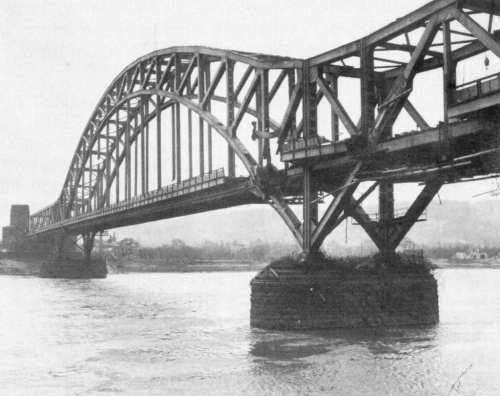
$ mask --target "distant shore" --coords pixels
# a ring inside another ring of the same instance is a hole
[[[19,257],[9,254],[6,258],[5,255],[0,255],[0,275],[8,275],[31,276],[38,276],[40,272],[40,268],[43,261],[43,259],[28,256],[24,255]]]
[[[259,271],[265,267],[268,263],[262,262],[256,262],[249,260],[200,260],[192,262],[167,262],[159,260],[134,259],[128,260],[108,261],[108,267],[109,273],[120,273],[163,272],[228,272]]]
[[[200,260],[192,262],[172,261],[144,259],[121,259],[107,262],[108,274],[148,273],[180,273],[203,272],[236,272],[259,271],[267,266],[268,262],[257,262],[249,260]],[[0,275],[23,276],[39,276],[41,264],[48,258],[35,256],[28,254],[9,254],[0,254]],[[500,269],[500,262],[481,262],[463,261],[443,259],[430,259],[438,269]]]
[[[268,263],[264,262],[256,262],[249,260],[200,260],[192,262],[170,261],[139,259],[119,259],[121,260],[107,261],[108,274],[146,273],[191,272],[232,272],[259,271],[265,267]],[[28,254],[0,254],[0,275],[39,276],[41,264],[49,258],[44,257],[38,257]]]
[[[494,261],[489,261],[477,262],[469,260],[444,259],[443,259],[430,259],[439,269],[444,269],[451,268],[455,269],[459,268],[468,269],[466,268],[485,269],[500,269],[500,262]]]

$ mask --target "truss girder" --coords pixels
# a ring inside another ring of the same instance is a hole
[[[347,203],[357,187],[358,183],[352,183],[357,173],[360,169],[362,165],[362,161],[357,161],[348,172],[343,184],[334,196],[334,198],[329,206],[326,210],[325,213],[314,230],[311,237],[311,247],[313,251],[318,250],[321,245],[328,234],[330,234],[333,230],[339,217],[344,209],[346,203]]]
[[[438,30],[438,17],[433,17],[427,24],[417,46],[403,72],[393,83],[389,93],[381,107],[384,106],[383,110],[377,116],[374,127],[369,133],[369,145],[376,145],[381,132],[392,125],[403,107],[410,90],[413,84],[413,79],[417,72],[418,65],[423,61],[427,50],[430,46]]]
[[[355,201],[351,199],[351,207],[348,208],[348,212],[362,227],[381,251],[394,251],[430,203],[441,187],[443,183],[441,180],[435,180],[427,183],[403,217],[386,221],[374,221],[371,218],[360,205],[355,205]]]
[[[500,0],[435,0],[408,15],[361,39],[306,60],[201,47],[176,47],[154,52],[136,60],[116,77],[103,95],[86,125],[76,149],[59,198],[54,204],[34,214],[31,220],[34,227],[42,227],[110,204],[111,191],[118,202],[122,189],[127,200],[149,189],[150,136],[157,135],[157,185],[165,185],[161,164],[171,160],[172,180],[180,181],[186,158],[180,160],[187,147],[189,175],[193,178],[193,127],[198,117],[199,175],[212,170],[212,131],[220,136],[226,146],[228,175],[235,178],[236,157],[246,171],[255,194],[276,209],[305,251],[317,250],[330,232],[349,216],[355,217],[381,250],[394,249],[439,188],[440,182],[429,181],[402,223],[383,230],[372,222],[352,195],[360,181],[355,175],[377,161],[375,157],[379,141],[392,137],[392,127],[404,108],[421,130],[429,129],[429,125],[409,99],[416,74],[441,67],[445,67],[448,89],[445,93],[450,97],[455,85],[454,68],[458,62],[488,50],[500,58],[500,31],[491,32],[492,15],[500,15]],[[324,96],[329,104],[332,141],[339,141],[339,121],[348,133],[345,158],[324,160],[338,167],[330,189],[323,184],[321,191],[335,190],[333,200],[322,219],[317,219],[318,186],[313,183],[312,175],[323,163],[303,161],[300,165],[312,177],[303,179],[304,217],[310,219],[301,221],[290,208],[279,186],[270,190],[263,187],[258,174],[265,167],[273,171],[269,139],[277,138],[278,153],[288,141],[298,139],[322,142],[319,136],[318,105]],[[359,79],[361,89],[360,122],[352,119],[339,91],[338,80],[345,77]],[[241,125],[248,115],[256,120],[251,137],[256,142],[243,144]],[[172,110],[169,137],[162,130],[162,114]],[[482,27],[475,17],[477,13],[491,14],[488,29]],[[390,57],[394,51],[409,57],[408,62]],[[171,142],[171,152],[161,153],[162,141]],[[188,127],[181,125],[181,111],[188,112]],[[438,31],[443,31],[443,43],[435,43]],[[139,166],[141,171],[141,184],[137,184]],[[156,132],[149,124],[156,119]],[[410,33],[414,41],[418,34],[418,42],[410,43]],[[448,122],[447,115],[444,120],[446,130]],[[354,59],[355,67],[347,64]]]
[[[132,191],[131,158],[134,146],[136,154],[135,194],[137,194],[137,147],[141,147],[142,192],[147,191],[148,182],[144,182],[144,169],[149,166],[147,150],[149,123],[160,117],[162,112],[170,108],[176,109],[172,119],[176,124],[173,128],[177,130],[172,142],[178,148],[173,148],[172,159],[177,166],[176,179],[180,178],[181,136],[179,130],[179,105],[200,118],[200,140],[201,150],[212,149],[202,146],[205,139],[211,146],[211,131],[218,133],[227,142],[229,175],[234,176],[234,159],[231,164],[232,152],[238,157],[254,183],[259,164],[237,136],[236,131],[244,116],[249,115],[264,120],[264,140],[276,137],[281,125],[270,117],[270,105],[287,78],[293,83],[301,62],[289,58],[232,52],[199,47],[180,47],[153,53],[134,62],[117,77],[103,95],[88,123],[78,145],[59,199],[55,204],[35,214],[47,225],[47,218],[54,222],[108,205],[112,186],[116,184],[116,200],[120,199],[119,170],[121,179],[125,171],[125,199],[130,199],[134,195]],[[227,126],[211,110],[211,102],[224,103],[227,109]],[[284,198],[277,198],[274,207],[284,211],[286,217],[293,215]],[[283,125],[285,129],[291,127],[290,119],[295,116],[296,105],[284,115]],[[240,80],[233,80],[234,66],[242,63],[246,69]],[[252,107],[251,102],[256,99],[256,93],[264,98],[264,105]],[[276,80],[268,81],[268,70],[279,70]],[[255,184],[254,192],[263,199],[268,198]],[[253,73],[255,78],[248,88],[247,80]],[[189,159],[190,174],[192,174],[192,156],[190,150]],[[211,75],[210,69],[214,63],[218,70]],[[161,168],[158,172],[158,184],[161,184]],[[236,98],[241,94],[246,96],[242,102]],[[300,90],[297,86],[295,97],[300,97]],[[189,145],[191,150],[192,142],[190,129]],[[271,83],[269,91],[261,91]],[[222,95],[217,92],[221,90],[227,91]],[[236,117],[231,109],[237,109]],[[211,151],[207,159],[211,161]],[[58,215],[54,216],[56,206]],[[203,128],[208,125],[208,132]],[[206,157],[199,160],[206,162]]]
[[[454,9],[452,13],[453,17],[459,22],[483,44],[486,48],[494,53],[498,57],[500,57],[500,41],[493,36],[480,26],[480,24],[478,23],[465,13],[458,9]]]

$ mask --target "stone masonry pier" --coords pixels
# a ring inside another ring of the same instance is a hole
[[[436,280],[431,273],[393,273],[386,271],[360,270],[343,271],[325,268],[311,268],[295,266],[282,266],[272,264],[258,274],[251,282],[251,326],[272,329],[307,329],[388,326],[434,324],[439,321],[438,293]]]

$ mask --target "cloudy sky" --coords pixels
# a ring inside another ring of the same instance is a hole
[[[136,59],[155,50],[178,45],[196,45],[305,58],[318,54],[368,34],[426,3],[422,0],[409,1],[405,0],[338,1],[326,0],[243,0],[221,1],[193,0],[149,0],[135,1],[1,0],[0,5],[0,101],[2,112],[0,154],[0,225],[7,225],[11,203],[30,204],[32,213],[50,204],[58,197],[73,154],[86,122],[102,94],[119,72]],[[445,187],[441,192],[441,199],[470,199],[475,194],[496,187],[490,182],[476,182],[457,187]]]

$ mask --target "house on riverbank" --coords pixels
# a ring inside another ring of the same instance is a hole
[[[458,260],[488,260],[488,254],[485,252],[479,251],[481,250],[477,247],[475,248],[471,248],[466,252],[456,252],[455,257]]]
[[[402,253],[406,255],[423,255],[423,249],[409,238],[405,237],[400,244],[396,250],[398,253]]]

